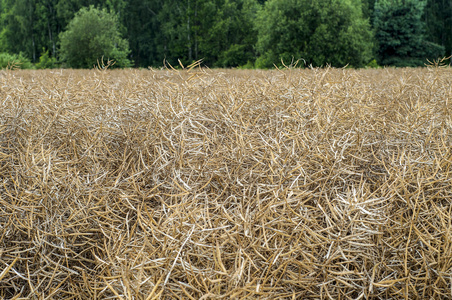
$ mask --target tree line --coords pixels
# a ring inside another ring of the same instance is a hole
[[[357,67],[385,65],[402,66],[423,66],[427,59],[433,60],[452,53],[452,0],[105,0],[0,0],[0,65],[13,58],[26,65],[45,68],[59,66],[77,68],[90,68],[103,56],[115,61],[117,67],[160,67],[166,62],[173,65],[188,64],[201,59],[203,64],[210,67],[270,68],[276,65],[291,64],[342,67],[346,65]]]

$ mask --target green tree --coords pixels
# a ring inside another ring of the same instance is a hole
[[[200,43],[202,43],[202,32],[207,26],[211,26],[216,6],[215,2],[206,0],[166,0],[163,4],[158,16],[161,31],[163,36],[159,46],[159,51],[165,59],[172,64],[176,64],[178,59],[186,63],[190,63],[194,60],[197,60],[199,56]]]
[[[12,54],[1,52],[0,55],[0,69],[8,68],[11,69],[29,69],[33,68],[33,66],[29,59],[25,57],[21,54]]]
[[[39,62],[35,64],[35,67],[38,69],[50,69],[56,67],[56,60],[54,57],[50,57],[49,54],[49,50],[43,51],[42,54],[39,59]]]
[[[214,48],[210,51],[215,55],[211,58],[215,61],[214,65],[218,67],[235,67],[243,65],[255,60],[255,53],[254,46],[257,40],[257,32],[255,31],[253,21],[256,17],[258,9],[258,3],[254,0],[225,0],[218,9],[216,13],[214,25],[210,28],[208,34],[207,45]]]
[[[125,8],[128,1],[129,0],[68,0],[56,0],[55,8],[56,10],[57,16],[63,27],[66,26],[69,21],[73,19],[75,15],[81,8],[86,7],[93,6],[97,8],[104,8],[111,12],[118,14],[121,18],[123,17]]]
[[[258,5],[256,0],[167,0],[158,14],[162,36],[158,53],[172,64],[177,64],[177,59],[187,63],[203,58],[203,63],[209,66],[224,67],[231,67],[246,64],[248,60],[254,60],[254,46],[256,39],[256,32],[252,21],[255,17]]]
[[[0,0],[0,51],[11,53],[21,53],[35,63],[39,63],[40,55],[46,55],[47,50],[50,59],[55,60],[58,56],[58,52],[57,45],[59,41],[59,33],[66,27],[68,23],[81,8],[86,6],[93,5],[100,8],[106,8],[107,10],[116,14],[122,19],[126,16],[124,13],[126,2],[125,0],[109,0],[105,1],[97,0]],[[125,28],[121,26],[121,33],[125,32]]]
[[[129,0],[125,9],[125,14],[123,18],[123,23],[127,30],[127,37],[131,50],[131,56],[133,59],[136,67],[161,66],[164,58],[164,51],[162,47],[164,39],[161,27],[161,22],[157,19],[163,4],[162,2],[153,0]]]
[[[427,36],[429,40],[445,47],[446,55],[452,55],[452,0],[429,0],[425,8],[424,17],[425,22],[427,26]]]
[[[92,67],[102,58],[116,60],[116,67],[127,67],[131,65],[130,61],[127,57],[130,52],[127,40],[121,38],[119,30],[119,23],[117,15],[110,13],[105,9],[100,10],[91,6],[88,8],[82,8],[69,23],[66,31],[60,34],[60,53],[61,61],[67,64],[67,66],[74,68],[88,68]]]
[[[37,53],[37,39],[35,29],[36,17],[34,1],[30,0],[19,0],[15,1],[11,0],[2,0],[1,28],[0,39],[1,51],[12,53],[23,53],[34,61],[36,60],[39,53]]]
[[[427,40],[425,33],[425,24],[422,18],[424,10],[427,1],[411,0],[380,0],[375,4],[374,19],[374,25],[376,32],[376,38],[378,42],[377,57],[379,65],[393,65],[402,67],[411,66],[409,67],[421,66],[425,64],[427,59],[436,59],[440,56],[444,55],[444,48]]]
[[[61,30],[61,25],[58,20],[56,10],[57,0],[1,0],[0,21],[2,30],[0,34],[0,50],[12,53],[23,53],[34,62],[38,61],[41,49],[50,50],[52,57],[56,58],[56,46],[58,38],[58,34]]]
[[[373,13],[375,5],[376,0],[362,0],[362,7],[364,19],[365,18],[372,20],[373,16]],[[372,25],[372,22],[371,23]]]
[[[258,33],[257,49],[260,56],[256,62],[256,67],[271,67],[274,63],[278,64],[282,58],[286,62],[303,58],[307,65],[322,66],[329,64],[338,68],[349,64],[355,67],[360,67],[371,61],[373,48],[373,37],[369,22],[363,16],[361,4],[361,0],[319,0],[315,1],[305,0],[268,0],[258,15],[256,22]]]

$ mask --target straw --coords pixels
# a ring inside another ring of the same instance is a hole
[[[452,165],[451,72],[449,68],[358,70],[345,69],[229,70],[210,70],[193,67],[188,70],[91,70],[3,71],[0,81],[0,298],[8,299],[256,299],[436,299],[452,297]]]

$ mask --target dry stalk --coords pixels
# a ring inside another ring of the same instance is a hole
[[[7,299],[307,299],[446,299],[452,297],[452,122],[450,104],[452,97],[450,68],[415,69],[349,70],[328,69],[257,71],[213,71],[200,68],[198,62],[180,70],[112,70],[108,72],[64,70],[54,71],[12,71],[0,79],[0,298]]]

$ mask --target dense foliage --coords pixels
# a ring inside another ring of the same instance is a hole
[[[321,66],[328,63],[336,67],[340,67],[350,64],[357,67],[363,66],[372,59],[372,34],[368,20],[363,18],[360,0],[343,1],[327,0],[320,0],[312,2],[304,1],[271,0],[266,2],[264,9],[259,12],[257,20],[258,36],[257,49],[261,55],[257,61],[257,67],[269,67],[280,59],[291,61],[292,58],[304,60],[308,65]]]
[[[68,25],[68,29],[60,34],[61,48],[60,52],[61,60],[70,67],[77,68],[88,68],[96,65],[104,57],[108,60],[114,60],[119,67],[126,67],[130,66],[130,62],[128,58],[129,51],[128,42],[120,37],[119,28],[118,30],[119,23],[115,15],[107,12],[106,9],[100,10],[91,6],[88,8],[82,8]]]
[[[447,56],[452,55],[452,0],[428,0],[424,12],[424,19],[427,26],[427,30],[428,40],[429,40],[445,47],[446,52]]]
[[[377,52],[379,63],[383,65],[410,66],[418,66],[424,64],[426,58],[433,59],[437,58],[444,53],[445,48],[428,41],[425,37],[425,26],[422,20],[423,11],[426,4],[426,1],[412,0],[397,1],[389,0],[381,0],[376,3],[375,9],[374,20],[376,32],[376,37],[379,42],[379,46]]]
[[[135,67],[161,66],[166,62],[177,66],[180,61],[185,65],[201,59],[208,67],[270,67],[283,61],[287,63],[300,59],[305,65],[324,66],[328,64],[338,67],[348,65],[359,67],[367,65],[376,59],[380,65],[423,65],[427,58],[433,59],[452,52],[452,0],[405,0],[317,0],[146,0],[0,0],[0,53],[20,54],[39,67],[88,67],[96,56],[112,57],[111,52],[115,49],[122,55],[114,55],[120,66],[127,66],[127,61],[133,62]],[[97,45],[92,41],[90,46],[104,50],[88,54],[75,44],[77,39],[66,32],[74,31],[72,26],[90,6],[113,17],[103,19],[94,27],[82,31],[87,38],[92,38],[100,28],[109,27],[116,37],[108,38],[115,46]],[[68,54],[67,48],[73,48],[78,56],[87,55],[75,63]],[[114,18],[114,25],[109,25]]]

